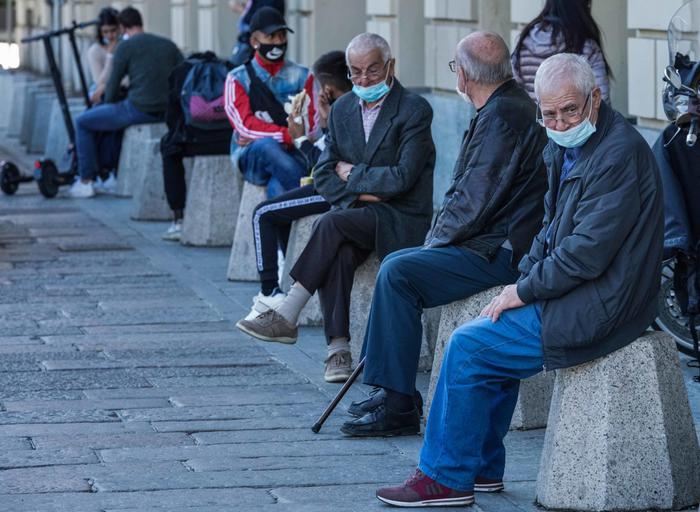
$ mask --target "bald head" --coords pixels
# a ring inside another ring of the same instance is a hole
[[[512,78],[512,71],[509,50],[504,40],[496,33],[484,31],[477,31],[463,38],[458,45],[456,53],[456,62],[462,68],[468,79],[482,85],[495,85]]]

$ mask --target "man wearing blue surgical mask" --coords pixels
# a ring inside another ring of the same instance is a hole
[[[550,57],[541,64],[535,77],[535,92],[542,110],[537,119],[546,127],[551,141],[543,152],[549,182],[542,228],[518,266],[521,274],[516,284],[510,285],[483,310],[479,319],[459,327],[452,335],[446,349],[425,432],[418,469],[403,485],[377,490],[378,499],[397,506],[418,507],[474,504],[474,492],[503,488],[502,478],[506,460],[504,441],[516,405],[519,381],[542,372],[571,367],[603,357],[625,346],[643,334],[655,318],[663,249],[663,195],[657,165],[647,142],[624,118],[601,100],[592,69],[583,56],[565,53]],[[493,482],[489,487],[480,486],[479,476]]]
[[[345,50],[353,94],[345,94],[334,103],[329,120],[325,148],[315,168],[313,176],[316,189],[334,208],[316,222],[310,239],[290,273],[295,282],[286,298],[279,306],[253,319],[240,321],[237,326],[246,333],[266,341],[294,343],[298,336],[297,323],[300,312],[313,293],[318,291],[324,318],[324,328],[328,346],[325,379],[330,382],[344,382],[351,373],[349,318],[350,297],[355,269],[374,251],[381,260],[395,250],[422,244],[432,216],[432,190],[435,150],[431,132],[432,109],[425,99],[405,89],[394,76],[394,62],[388,42],[376,34],[366,33],[355,37]]]

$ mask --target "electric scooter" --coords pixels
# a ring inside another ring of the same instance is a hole
[[[22,43],[41,41],[44,47],[53,83],[58,99],[70,144],[65,157],[58,163],[50,159],[37,160],[34,165],[34,175],[30,177],[21,175],[16,165],[10,162],[0,162],[0,188],[5,194],[12,195],[17,191],[19,184],[35,180],[42,195],[47,198],[52,198],[56,196],[60,186],[72,184],[77,173],[77,159],[75,151],[75,130],[61,74],[51,42],[51,38],[58,38],[65,34],[68,36],[80,79],[81,89],[86,108],[91,107],[88,88],[75,35],[76,31],[97,24],[97,20],[80,23],[73,21],[72,26],[22,39]]]

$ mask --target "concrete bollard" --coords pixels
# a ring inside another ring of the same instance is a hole
[[[364,341],[376,280],[381,265],[374,252],[368,258],[355,272],[350,305],[350,319],[351,351],[354,364],[359,363],[361,351]],[[433,359],[430,344],[426,337],[428,333],[425,328],[428,321],[424,313],[423,318],[424,329],[418,371],[427,371]]]
[[[439,332],[435,349],[429,390],[425,410],[429,411],[442,364],[445,349],[453,331],[460,326],[476,318],[487,304],[502,291],[503,287],[495,287],[463,300],[457,301],[449,305],[443,306],[442,311]],[[554,378],[553,372],[543,372],[528,379],[521,381],[518,400],[511,423],[510,428],[525,430],[546,427]],[[426,411],[425,419],[429,417]]]
[[[289,274],[296,261],[308,242],[312,232],[314,223],[322,215],[312,215],[293,222],[290,233],[282,274],[282,279],[280,284],[283,291],[288,292],[291,287],[293,282]],[[318,296],[316,292],[300,314],[299,321],[299,325],[306,326],[319,326],[323,324],[323,316]]]
[[[28,145],[32,134],[34,125],[37,120],[38,97],[43,94],[50,94],[54,91],[53,86],[41,82],[33,86],[30,86],[24,97],[25,105],[22,120],[22,124],[19,135],[19,142],[24,145]],[[42,121],[46,122],[47,118]]]
[[[143,162],[148,159],[148,152],[149,146],[143,142],[161,138],[167,130],[165,123],[150,123],[130,126],[124,132],[119,160],[118,170],[116,195],[124,197],[129,197],[133,195],[136,184],[140,179]]]
[[[65,154],[68,147],[69,141],[68,135],[60,106],[58,100],[54,99],[52,103],[51,112],[48,125],[47,136],[44,152],[44,157],[51,159],[57,163],[62,159]],[[79,98],[68,99],[69,108],[74,123],[76,117],[85,110],[83,100]]]
[[[190,184],[188,188],[185,217],[183,222],[181,243],[185,245],[200,246],[232,246],[243,186],[242,174],[233,166],[229,155],[213,155],[211,156],[195,156],[194,167]]]
[[[56,101],[56,94],[52,92],[47,93],[41,93],[36,96],[36,105],[34,113],[34,117],[27,145],[28,152],[33,153],[44,153],[47,140],[53,102]]]
[[[252,222],[253,211],[256,206],[267,199],[266,187],[245,182],[243,187],[229,263],[227,275],[228,279],[234,281],[258,281],[259,277],[257,269]]]
[[[172,213],[167,203],[164,188],[162,157],[160,151],[160,139],[151,139],[146,141],[140,141],[142,146],[139,150],[140,159],[134,173],[134,183],[132,199],[132,207],[130,217],[134,220],[168,220],[172,219]]]
[[[40,82],[34,78],[24,75],[12,78],[12,94],[11,98],[12,102],[8,107],[7,136],[15,138],[18,138],[21,134],[26,102],[25,97],[32,86]]]
[[[613,510],[676,510],[696,504],[700,499],[700,451],[674,340],[669,335],[657,332],[647,334],[631,344],[603,358],[571,368],[557,371],[551,407],[537,482],[537,501],[546,508],[594,511]]]

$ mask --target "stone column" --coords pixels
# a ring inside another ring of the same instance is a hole
[[[198,40],[198,12],[196,0],[171,0],[171,38],[185,54],[197,50]]]

